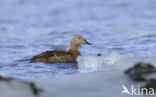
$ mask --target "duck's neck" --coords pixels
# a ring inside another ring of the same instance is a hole
[[[70,52],[76,57],[77,57],[81,54],[80,53],[78,49],[78,45],[75,45],[71,44],[70,47],[69,52]]]

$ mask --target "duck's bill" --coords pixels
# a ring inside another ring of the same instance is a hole
[[[85,43],[89,45],[93,45],[90,43],[89,43],[86,39],[85,42]]]

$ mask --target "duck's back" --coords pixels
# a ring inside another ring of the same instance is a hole
[[[72,63],[76,62],[76,57],[74,57],[72,53],[63,51],[48,51],[43,53],[42,53],[36,56],[31,59],[31,62],[37,62],[52,63]]]

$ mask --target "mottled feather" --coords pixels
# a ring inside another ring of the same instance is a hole
[[[74,57],[72,53],[63,51],[47,51],[45,52],[40,54],[36,56],[31,59],[32,61],[30,62],[38,62],[53,63],[69,63],[76,62],[76,57]]]

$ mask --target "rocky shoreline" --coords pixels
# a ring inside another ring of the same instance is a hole
[[[32,94],[32,96],[36,96],[40,94],[41,90],[42,92],[43,90],[37,87],[36,86],[33,82],[28,82],[21,80],[16,79],[9,77],[8,78],[0,76],[0,86],[1,84],[0,90],[7,87],[7,89],[11,94],[12,91],[16,91],[25,90],[25,89],[31,92],[30,94]],[[17,96],[18,97],[19,94],[20,96],[20,92],[16,93],[18,92],[12,94],[13,97],[15,97]],[[5,95],[11,95],[6,93],[3,95],[7,96]],[[23,95],[22,92],[21,94]],[[1,94],[3,94],[2,92]]]
[[[148,92],[150,88],[153,88],[156,93],[156,78],[150,77],[148,77],[152,74],[156,74],[156,66],[155,68],[152,64],[146,63],[139,62],[141,63],[137,63],[132,67],[126,70],[125,71],[124,73],[129,76],[130,79],[134,82],[145,82],[145,84],[140,87],[148,89]]]

